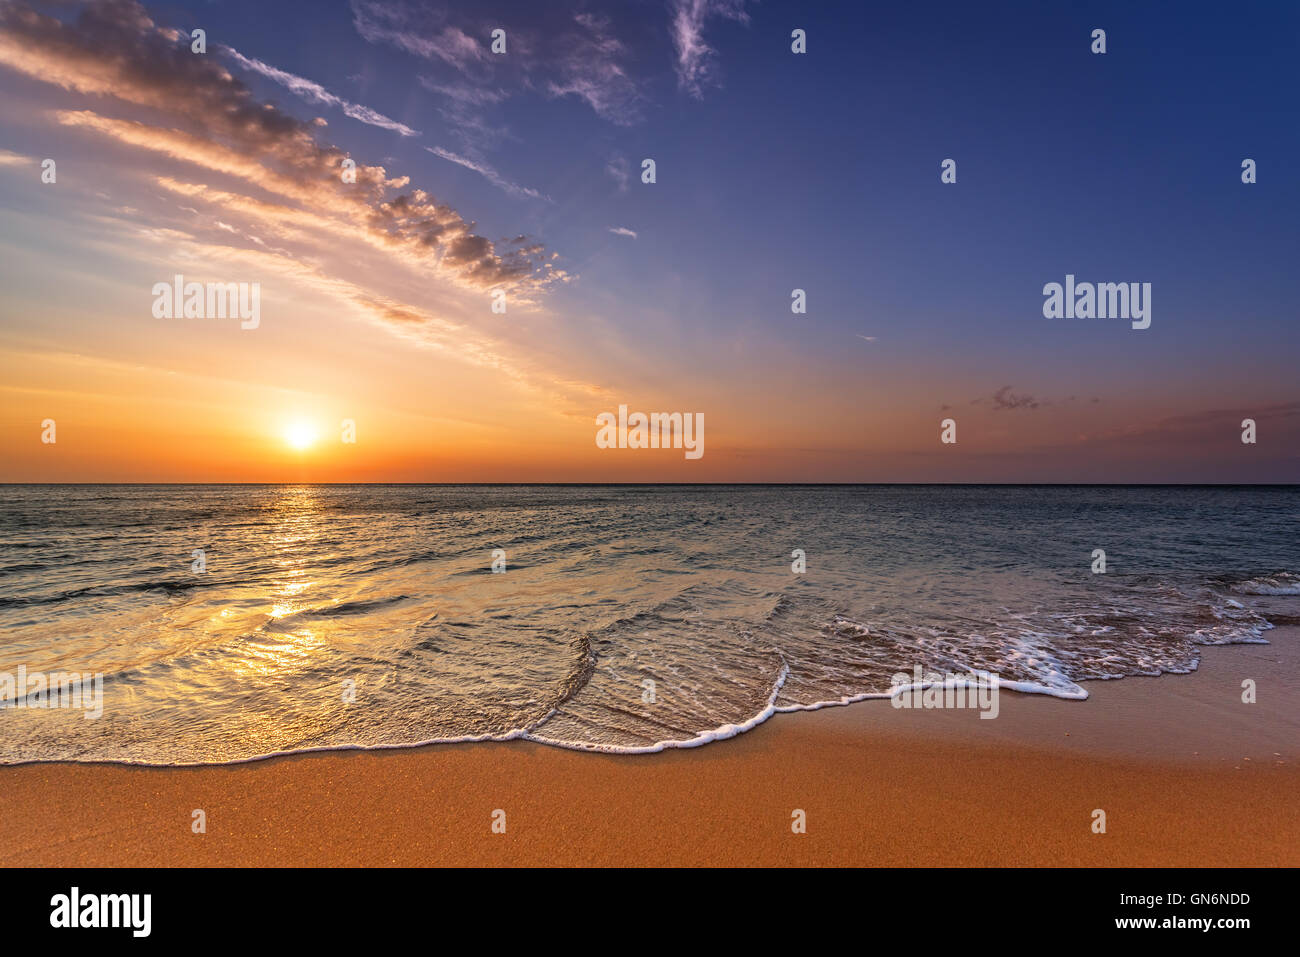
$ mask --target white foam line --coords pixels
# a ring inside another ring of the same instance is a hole
[[[777,708],[777,712],[788,713],[819,710],[829,707],[844,706],[866,700],[890,699],[902,694],[935,686],[946,687],[967,687],[974,684],[965,678],[940,682],[916,682],[892,686],[888,692],[871,692],[846,696],[836,700],[826,700],[808,704],[795,704]],[[1027,694],[1042,694],[1069,700],[1086,700],[1090,695],[1075,683],[1072,690],[1053,689],[1047,686],[1030,682],[1014,681],[998,678],[997,688]]]
[[[692,748],[716,741],[728,739],[748,731],[764,722],[777,711],[775,701],[789,674],[789,665],[783,658],[780,672],[775,682],[766,706],[763,710],[741,724],[725,724],[689,739],[664,741],[645,746],[620,746],[595,743],[573,742],[547,738],[534,734],[525,734],[526,739],[543,744],[575,750],[622,754],[635,754],[656,753],[671,748]]]

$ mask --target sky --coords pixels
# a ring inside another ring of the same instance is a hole
[[[621,0],[609,3],[383,0],[2,3],[0,21],[0,482],[1296,482],[1300,477],[1300,228],[1300,7],[1287,4],[1023,3],[801,4],[764,0]],[[597,446],[597,415],[627,409],[703,416],[704,454]],[[1045,284],[1077,282],[1150,283],[1151,323],[1044,317]],[[259,284],[257,328],[233,318],[157,315],[155,286],[179,274],[194,282]],[[1256,421],[1256,442],[1242,442],[1242,420]],[[955,421],[956,443],[941,442],[944,419]],[[1254,159],[1257,182],[1242,183],[1245,158]],[[806,313],[792,312],[793,290],[805,291]],[[793,30],[804,30],[806,53],[792,52]]]

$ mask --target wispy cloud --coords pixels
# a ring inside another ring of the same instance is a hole
[[[17,2],[0,5],[0,64],[90,100],[95,109],[63,109],[52,114],[60,124],[237,179],[255,194],[270,192],[335,224],[337,229],[353,229],[391,256],[468,290],[507,286],[517,291],[516,302],[566,277],[534,243],[502,248],[474,232],[474,226],[451,207],[419,189],[406,190],[410,178],[390,175],[383,167],[357,164],[355,183],[342,183],[340,173],[346,153],[317,139],[320,129],[257,99],[215,59],[191,55],[187,37],[175,30],[158,27],[135,0],[117,0],[110,4],[84,4],[76,18],[64,21]],[[114,103],[148,107],[153,111],[147,123],[104,115]]]
[[[1199,410],[1188,413],[1165,417],[1155,421],[1134,421],[1118,427],[1076,435],[1077,443],[1102,447],[1113,445],[1130,445],[1145,448],[1200,448],[1223,442],[1237,443],[1241,420],[1251,418],[1260,423],[1268,423],[1280,441],[1291,441],[1283,448],[1294,449],[1296,445],[1292,439],[1300,428],[1300,400],[1251,406]]]
[[[482,176],[495,186],[508,193],[553,202],[549,197],[532,188],[524,187],[505,179],[495,169],[483,162],[478,162],[439,147],[424,147],[427,151],[443,159],[471,170]]]
[[[747,0],[670,0],[670,33],[676,55],[676,69],[679,87],[694,98],[702,98],[705,87],[720,83],[716,62],[716,50],[705,41],[704,31],[709,19],[725,19],[747,24],[750,18],[746,9]]]
[[[498,104],[508,97],[505,91],[466,83],[440,83],[428,77],[421,76],[418,81],[429,91],[440,95],[461,106],[478,108]]]
[[[330,92],[318,83],[273,67],[258,59],[246,57],[232,48],[223,47],[224,54],[245,69],[259,74],[280,84],[309,102],[338,108],[347,116],[369,125],[394,131],[406,137],[418,136],[419,132],[368,107],[348,101]]]
[[[1300,418],[1300,401],[1290,401],[1263,405],[1213,409],[1169,417],[1161,421],[1160,428],[1175,429],[1222,428],[1229,432],[1234,432],[1242,418],[1253,418],[1259,421],[1269,421]]]
[[[487,61],[490,56],[485,41],[487,34],[482,37],[473,36],[458,26],[438,24],[449,16],[445,9],[418,7],[402,3],[382,3],[371,0],[351,0],[354,27],[363,38],[372,43],[386,43],[426,59],[442,61],[465,73]]]
[[[1066,409],[1082,401],[1075,394],[1062,398],[1045,398],[1023,393],[1015,393],[1011,386],[1003,386],[990,395],[985,395],[969,400],[968,405],[986,407],[993,412],[1016,411],[1033,411],[1042,408]],[[1102,401],[1097,396],[1087,400],[1089,404],[1098,404]],[[951,405],[945,404],[943,409],[950,409]]]
[[[493,122],[489,117],[490,110],[508,98],[504,90],[490,88],[467,80],[457,80],[453,82],[441,82],[422,75],[418,83],[436,96],[435,106],[465,150],[473,153],[495,148],[512,136],[505,124]]]
[[[565,51],[556,62],[557,78],[548,82],[547,88],[553,96],[573,95],[586,102],[599,117],[618,125],[632,125],[641,119],[641,94],[623,64],[627,54],[626,46],[615,36],[609,19],[586,13],[578,13],[573,18],[577,28],[560,39],[560,47]]]
[[[610,158],[606,165],[606,172],[617,184],[620,192],[625,191],[628,187],[630,179],[629,163],[624,157],[616,156]]]
[[[609,230],[613,234],[630,238],[635,239],[639,236],[636,231],[623,227],[610,227]]]
[[[358,33],[369,42],[392,46],[453,71],[454,83],[442,77],[423,77],[421,84],[446,98],[440,108],[463,129],[470,141],[476,124],[484,124],[483,111],[507,99],[506,89],[523,94],[539,92],[554,98],[573,96],[586,103],[600,118],[620,126],[640,122],[644,98],[628,67],[632,52],[618,35],[610,18],[584,11],[559,20],[549,12],[537,24],[515,21],[508,31],[508,55],[490,53],[491,31],[501,24],[482,19],[471,10],[445,3],[415,3],[399,0],[380,4],[374,0],[352,0],[353,23]]]
[[[991,395],[991,401],[994,411],[1023,410],[1033,410],[1039,408],[1041,403],[1030,395],[1013,393],[1010,386],[1004,386]]]

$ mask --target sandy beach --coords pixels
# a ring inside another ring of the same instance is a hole
[[[108,765],[36,764],[0,769],[0,861],[5,865],[147,866],[152,865],[951,865],[1244,866],[1300,864],[1300,729],[1297,718],[1300,628],[1269,631],[1270,644],[1206,648],[1199,671],[1190,675],[1089,683],[1090,699],[1080,702],[1004,692],[997,720],[981,720],[974,711],[903,711],[879,701],[777,716],[748,734],[700,748],[634,756],[573,752],[523,741],[381,751],[302,754],[233,766],[165,769]],[[1243,705],[1239,686],[1245,677],[1257,680],[1259,701]],[[1106,834],[1092,833],[1092,812],[1100,807],[1107,815]],[[207,834],[191,832],[192,811],[206,811]],[[793,810],[806,811],[807,833],[791,833]],[[491,833],[492,813],[506,811],[506,834]]]

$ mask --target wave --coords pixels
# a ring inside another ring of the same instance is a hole
[[[232,581],[215,579],[211,580],[166,580],[135,582],[112,585],[88,586],[51,595],[19,597],[0,597],[0,607],[21,607],[54,605],[81,598],[111,598],[160,591],[170,597],[181,596],[191,592],[205,589],[228,588],[242,583]]]
[[[326,649],[263,639],[259,649],[200,645],[175,658],[134,664],[107,676],[106,682],[150,684],[163,668],[197,680],[184,687],[231,695],[253,693],[247,685],[232,692],[226,656],[247,653],[249,662],[275,667],[277,654],[302,653],[291,661],[292,693],[324,686],[345,666],[372,681],[400,672],[409,685],[358,724],[331,724],[298,739],[303,745],[217,760],[125,760],[118,763],[170,766],[242,763],[274,756],[319,751],[392,749],[436,744],[524,740],[572,750],[634,755],[697,747],[748,732],[778,713],[817,710],[924,689],[934,682],[894,681],[919,665],[925,674],[996,673],[1000,690],[1087,700],[1086,681],[1196,671],[1199,646],[1266,642],[1264,631],[1300,618],[1264,608],[1247,597],[1300,596],[1300,573],[1282,570],[1229,577],[1110,574],[1059,590],[1002,593],[981,577],[983,604],[961,593],[939,603],[918,584],[915,603],[899,585],[887,604],[874,604],[870,579],[777,579],[728,571],[715,555],[694,563],[637,562],[637,578],[578,580],[569,593],[550,591],[539,609],[493,592],[490,605],[464,605],[462,576],[483,574],[487,566],[441,572],[454,587],[422,594],[416,573],[389,580],[394,595],[316,604],[264,622],[259,630],[278,635],[319,621],[339,621],[342,635],[373,633],[366,616],[380,616],[377,626],[409,638],[398,652],[378,644],[369,659],[348,640]],[[402,708],[435,688],[455,688],[471,705],[506,702],[500,721],[460,720],[422,725]],[[0,604],[32,604],[160,590],[170,596],[251,583],[197,579],[78,588],[44,599],[0,599]],[[649,719],[618,697],[644,673],[662,677],[687,707]],[[346,736],[361,739],[487,727],[492,731],[395,741],[307,744]],[[619,548],[618,556],[650,557],[673,552],[669,547]],[[140,747],[138,740],[119,747],[107,732],[87,753]],[[528,655],[551,641],[546,668],[530,671]],[[457,682],[440,685],[419,667],[431,662]],[[447,615],[412,625],[413,609],[433,607]],[[599,626],[579,631],[559,622],[560,611]],[[406,560],[376,562],[390,567],[426,562],[431,551]],[[112,758],[61,755],[41,760],[104,761]],[[295,739],[278,723],[272,745]],[[459,676],[469,648],[477,671]],[[164,736],[147,745],[177,755]],[[674,583],[683,573],[697,576],[686,588]],[[515,655],[526,663],[504,675]],[[216,748],[199,739],[193,753]],[[348,577],[348,592],[365,584]]]
[[[1263,575],[1236,583],[1231,586],[1232,590],[1240,594],[1262,596],[1281,596],[1300,595],[1300,575],[1287,571],[1281,571],[1267,575]]]
[[[304,609],[276,617],[266,622],[260,630],[267,632],[279,632],[291,630],[295,626],[305,623],[371,614],[384,611],[414,600],[410,595],[395,595],[376,599],[346,601]]]
[[[778,711],[775,702],[789,674],[789,666],[784,663],[773,686],[766,706],[756,714],[739,723],[728,723],[703,731],[688,739],[678,739],[659,741],[647,746],[627,746],[611,745],[598,742],[580,742],[552,739],[535,732],[527,732],[523,736],[535,742],[573,750],[592,751],[619,754],[636,754],[657,753],[672,748],[692,748],[737,736],[762,724]]]

